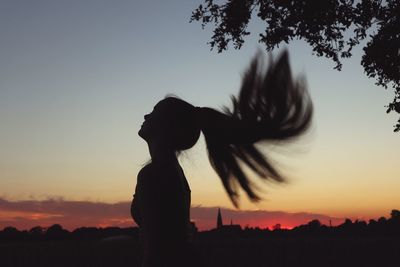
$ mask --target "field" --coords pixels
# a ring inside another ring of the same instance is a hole
[[[192,262],[208,267],[232,267],[263,266],[267,267],[304,266],[322,266],[327,267],[360,266],[396,267],[400,266],[400,243],[398,238],[338,238],[334,239],[308,238],[290,238],[278,238],[246,240],[235,239],[223,240],[198,240],[194,242],[195,255]],[[89,266],[93,267],[108,266],[116,267],[123,266],[140,266],[141,258],[141,248],[137,241],[131,240],[107,241],[52,241],[0,242],[0,267],[17,267],[40,266],[46,267],[69,266]]]

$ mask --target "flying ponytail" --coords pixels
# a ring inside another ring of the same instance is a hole
[[[306,87],[302,80],[292,78],[287,51],[284,51],[275,61],[270,59],[267,70],[263,65],[263,59],[258,53],[252,61],[244,75],[238,97],[232,97],[233,109],[225,108],[223,113],[210,108],[197,108],[197,116],[200,127],[204,134],[210,163],[219,176],[233,204],[237,207],[239,199],[238,189],[242,188],[252,202],[260,200],[249,177],[244,173],[241,163],[243,163],[258,175],[261,179],[281,182],[285,179],[277,170],[265,153],[260,152],[255,143],[262,141],[281,141],[285,141],[298,137],[308,129],[311,123],[313,111],[313,106]]]

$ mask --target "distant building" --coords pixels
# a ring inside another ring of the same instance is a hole
[[[220,208],[218,208],[217,223],[217,229],[219,229],[223,227],[223,224],[221,212]]]
[[[223,222],[222,216],[220,208],[218,208],[217,221],[217,225],[216,230],[224,232],[232,232],[241,231],[242,229],[240,225],[238,224],[233,224],[232,218],[230,224],[231,225],[224,225]]]

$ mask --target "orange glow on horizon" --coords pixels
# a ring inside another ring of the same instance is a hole
[[[61,199],[53,200],[30,200],[12,201],[4,199],[0,203],[0,230],[7,226],[11,226],[21,230],[27,230],[39,225],[43,227],[47,227],[56,224],[60,224],[64,229],[72,230],[82,227],[119,227],[123,228],[136,226],[129,213],[130,202],[107,203],[103,202],[79,201],[74,201]],[[244,209],[240,210],[227,208],[221,208],[224,225],[237,224],[244,228],[249,227],[251,228],[272,229],[279,223],[282,229],[292,229],[297,226],[306,224],[313,220],[319,220],[321,224],[335,226],[343,223],[346,217],[352,220],[357,219],[367,221],[370,219],[377,219],[382,216],[386,217],[390,216],[390,209],[378,216],[332,216],[333,212],[329,212],[325,215],[321,212],[311,211],[305,212],[283,211],[276,211],[264,209]],[[217,222],[217,207],[210,207],[197,205],[191,207],[191,219],[200,231],[210,230],[216,228]],[[359,214],[363,214],[361,210]]]
[[[54,218],[58,218],[63,217],[63,215],[57,214],[52,214],[33,212],[12,211],[1,211],[0,209],[0,223],[1,221],[10,220],[17,220],[21,218],[35,221],[44,220]]]

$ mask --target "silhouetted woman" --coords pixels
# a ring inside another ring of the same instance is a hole
[[[278,140],[280,145],[285,141],[299,136],[309,127],[312,116],[312,103],[302,80],[292,79],[287,52],[283,52],[276,61],[270,60],[267,70],[263,65],[262,57],[257,55],[244,75],[240,92],[238,97],[233,97],[233,109],[222,112],[206,107],[196,107],[178,98],[168,97],[157,103],[152,112],[144,117],[145,120],[138,134],[148,143],[151,158],[151,162],[141,169],[138,176],[134,199],[132,203],[132,216],[143,232],[145,249],[143,266],[191,266],[186,260],[190,203],[190,188],[177,159],[178,152],[191,148],[198,140],[201,132],[203,132],[207,146],[210,163],[219,176],[226,191],[234,205],[238,206],[238,189],[242,188],[252,202],[260,200],[249,178],[244,172],[242,166],[244,164],[256,173],[258,177],[266,180],[283,181],[283,177],[275,168],[266,155],[258,150],[254,143],[262,141],[274,142]]]

